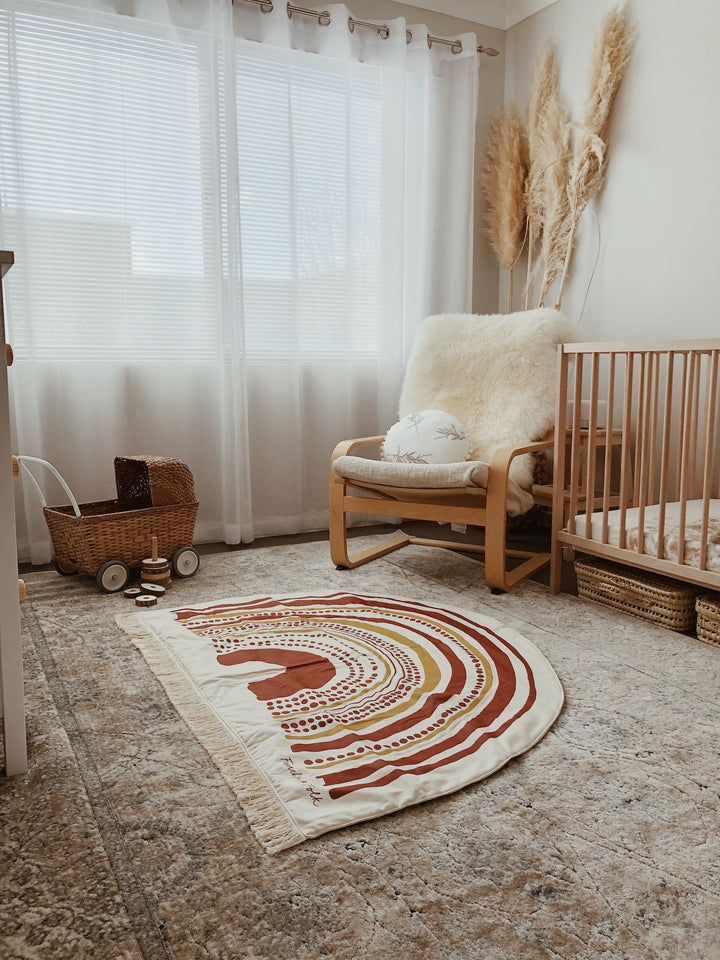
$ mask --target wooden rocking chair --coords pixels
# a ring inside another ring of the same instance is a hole
[[[470,461],[456,464],[390,463],[353,455],[357,449],[383,445],[383,435],[342,441],[336,446],[331,459],[329,502],[330,557],[339,569],[351,569],[411,543],[485,553],[485,580],[493,592],[507,591],[549,562],[550,553],[506,549],[506,516],[524,513],[533,503],[531,488],[535,453],[553,447],[558,343],[574,339],[575,329],[558,311],[542,309],[507,315],[444,315],[427,318],[419,331],[408,364],[399,404],[400,418],[425,410],[443,410],[461,421],[470,439]],[[384,542],[350,556],[347,541],[347,515],[352,513],[373,516],[479,526],[485,528],[485,546],[413,536],[399,531]],[[523,561],[508,570],[508,558]]]

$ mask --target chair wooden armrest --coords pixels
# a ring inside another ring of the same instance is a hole
[[[510,446],[498,448],[494,453],[489,465],[488,478],[488,508],[492,499],[504,504],[507,498],[507,487],[509,476],[509,468],[512,461],[517,456],[528,453],[533,453],[545,449],[552,449],[554,442],[554,431],[550,431],[542,440],[514,447]]]
[[[509,446],[499,448],[495,451],[489,464],[487,488],[487,503],[488,513],[495,513],[497,523],[501,520],[504,528],[505,520],[505,506],[507,501],[510,464],[514,458],[520,455],[552,448],[554,441],[554,431],[550,431],[543,440],[514,447]]]
[[[555,433],[551,431],[543,440],[516,447],[503,447],[496,450],[489,466],[491,471],[506,471],[513,459],[519,455],[553,447]],[[382,444],[385,438],[383,435],[352,439],[340,441],[334,448],[331,458],[331,462],[342,456],[349,455],[355,450],[361,447],[378,445]]]
[[[384,435],[377,436],[344,440],[335,445],[331,458],[331,462],[337,459],[341,456],[349,455],[357,448],[382,444],[385,438]]]
[[[550,431],[542,440],[516,447],[511,446],[498,448],[494,453],[490,463],[490,471],[503,471],[507,469],[514,458],[525,453],[530,453],[552,448],[554,444],[554,431]]]

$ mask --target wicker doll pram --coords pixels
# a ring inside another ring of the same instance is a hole
[[[127,585],[132,568],[140,567],[150,553],[152,538],[157,537],[157,551],[171,560],[172,572],[179,577],[193,576],[199,565],[198,553],[192,548],[194,528],[199,504],[195,497],[193,476],[187,465],[176,459],[153,456],[116,457],[114,461],[117,499],[79,504],[63,479],[51,464],[36,458],[21,456],[16,458],[32,479],[41,497],[52,544],[54,562],[59,574],[68,575],[80,572],[96,577],[98,586],[106,592],[117,592]],[[70,505],[51,507],[46,506],[39,486],[27,466],[27,462],[41,463],[52,471],[64,488],[71,501]]]

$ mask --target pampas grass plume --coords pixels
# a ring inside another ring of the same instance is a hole
[[[545,161],[543,155],[542,141],[543,137],[542,129],[547,105],[557,88],[557,74],[554,55],[549,47],[543,46],[536,57],[530,84],[527,113],[528,172],[525,194],[526,207],[530,230],[532,230],[535,240],[539,240],[542,231],[543,217],[542,186],[542,173]]]
[[[548,289],[562,272],[572,223],[571,209],[568,193],[571,157],[570,134],[571,127],[568,113],[561,101],[556,87],[546,106],[541,132],[541,156],[544,163],[541,194],[543,213],[542,254],[544,271],[538,306],[543,306]]]
[[[491,244],[501,265],[510,272],[508,309],[512,309],[512,271],[522,249],[525,220],[524,192],[526,173],[526,151],[523,127],[518,111],[514,103],[510,102],[504,112],[495,116],[491,122],[482,181],[482,185],[488,208],[488,232]]]
[[[559,307],[568,270],[575,230],[579,216],[598,191],[603,181],[607,160],[607,149],[612,109],[630,57],[634,35],[633,29],[623,14],[616,9],[606,13],[595,39],[588,76],[588,89],[581,123],[577,131],[568,192],[572,216],[572,223],[558,299]]]
[[[544,256],[555,251],[561,231],[558,218],[565,203],[568,171],[568,147],[567,117],[558,96],[558,75],[554,52],[547,46],[542,46],[536,56],[530,83],[527,108],[528,174],[525,184],[525,203],[528,221],[528,248],[527,275],[525,281],[525,310],[529,305],[533,277],[538,264],[534,263],[536,246],[542,242]],[[547,287],[543,283],[543,293]]]

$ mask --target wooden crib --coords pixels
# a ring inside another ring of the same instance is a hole
[[[560,592],[563,547],[720,591],[720,515],[718,417],[718,375],[720,339],[687,341],[570,343],[559,347],[559,383],[554,462],[551,592]]]

